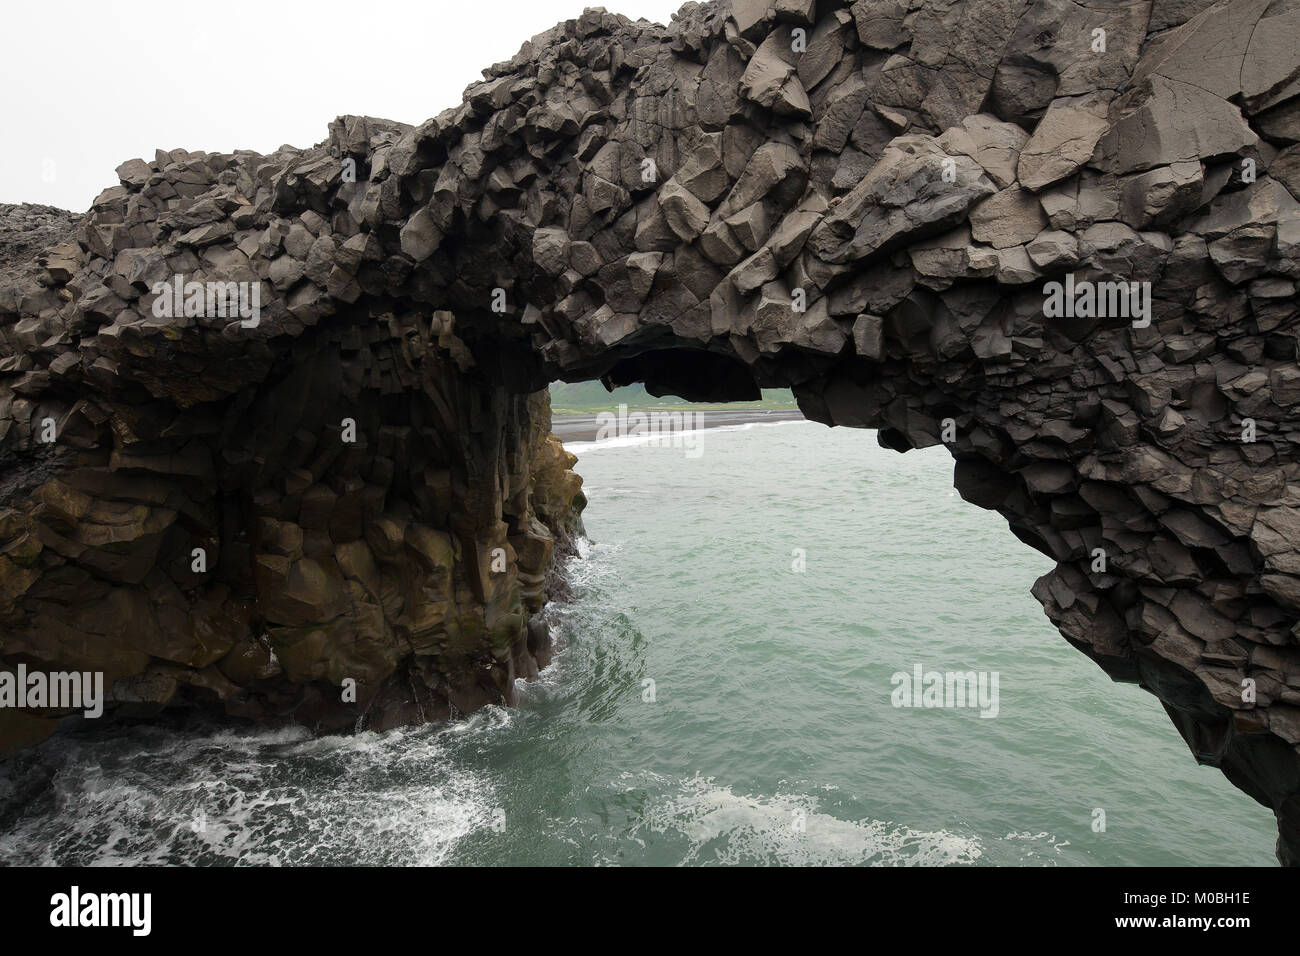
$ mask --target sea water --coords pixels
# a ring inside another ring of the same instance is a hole
[[[56,738],[0,768],[0,861],[8,863],[476,864],[1267,865],[1275,863],[1273,815],[1211,769],[1197,765],[1155,698],[1133,685],[1117,684],[1058,635],[1028,590],[1052,563],[1011,536],[1002,518],[963,502],[952,489],[952,460],[942,447],[900,454],[879,448],[871,432],[797,423],[706,430],[694,457],[669,444],[623,440],[574,446],[589,499],[584,557],[569,564],[576,599],[547,609],[564,648],[513,710],[491,706],[458,723],[315,739],[303,729],[116,727]],[[996,716],[977,706],[898,706],[899,679],[927,673],[996,675]]]

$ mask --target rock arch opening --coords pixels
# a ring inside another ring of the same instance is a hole
[[[1282,862],[1300,861],[1300,467],[1295,454],[1300,203],[1296,69],[1254,39],[1296,29],[1290,0],[1223,0],[1178,23],[1157,3],[1094,7],[997,0],[912,9],[900,3],[736,1],[687,5],[667,28],[592,10],[537,37],[467,90],[463,104],[417,126],[343,116],[316,148],[212,155],[175,150],[127,162],[84,218],[10,210],[52,241],[31,269],[7,269],[0,287],[0,421],[8,496],[0,517],[0,595],[5,661],[105,670],[120,706],[142,713],[183,700],[257,718],[384,726],[512,699],[514,678],[533,674],[546,653],[537,621],[554,555],[577,529],[581,485],[549,427],[546,382],[600,378],[704,400],[750,397],[758,387],[791,387],[810,420],[877,429],[886,448],[949,447],[962,497],[1003,514],[1016,536],[1058,562],[1033,590],[1062,634],[1118,680],[1137,680],[1158,696],[1194,753],[1278,814]],[[157,307],[171,281],[258,284],[259,312]],[[50,720],[8,711],[6,740],[22,743],[48,733]],[[1098,26],[1111,38],[1103,56],[1087,41]]]

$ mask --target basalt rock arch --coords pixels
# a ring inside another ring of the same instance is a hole
[[[445,714],[501,698],[548,653],[541,609],[554,554],[579,527],[580,483],[547,426],[546,382],[597,378],[705,400],[751,398],[758,386],[791,386],[810,419],[877,430],[886,447],[948,446],[962,497],[1003,514],[1016,536],[1058,562],[1033,590],[1063,635],[1118,680],[1139,682],[1159,698],[1194,753],[1277,813],[1281,861],[1300,863],[1300,380],[1295,292],[1300,263],[1300,0],[726,0],[685,6],[667,28],[591,9],[536,38],[466,91],[463,103],[418,126],[343,116],[316,148],[212,155],[175,150],[128,162],[84,218],[24,206],[4,214],[47,250],[0,281],[0,482],[0,626],[5,664],[104,669],[121,712],[144,713],[178,701],[258,718],[381,725]],[[48,719],[6,711],[10,745],[48,733]],[[236,313],[238,283],[261,290],[257,315]]]

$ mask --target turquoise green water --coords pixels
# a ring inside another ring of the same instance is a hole
[[[1059,636],[1028,591],[1050,562],[1013,538],[1000,517],[962,502],[951,489],[951,460],[941,448],[900,455],[878,448],[871,433],[801,423],[703,432],[696,458],[679,447],[577,447],[590,501],[585,523],[594,544],[573,569],[578,601],[550,611],[568,646],[513,711],[492,707],[459,724],[315,740],[300,732],[118,730],[54,741],[0,773],[0,793],[13,807],[21,778],[50,776],[52,789],[4,822],[0,860],[16,862],[691,864],[1272,865],[1273,816],[1211,769],[1197,766],[1155,699],[1134,686],[1115,684]],[[891,675],[923,670],[998,672],[997,717],[969,708],[894,708]],[[805,552],[806,571],[792,571],[796,548]]]

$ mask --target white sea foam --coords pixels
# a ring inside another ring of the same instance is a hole
[[[92,746],[62,741],[54,783],[58,813],[24,818],[0,838],[0,861],[25,864],[140,865],[219,863],[254,865],[382,863],[433,865],[447,861],[461,838],[494,824],[494,788],[481,773],[460,769],[447,759],[447,738],[459,734],[485,735],[509,724],[512,715],[500,707],[488,707],[464,722],[387,732],[314,738],[301,728],[240,734],[222,730],[211,734],[153,735],[147,755],[135,744],[106,740]]]
[[[974,863],[983,854],[979,840],[943,830],[925,831],[877,820],[848,821],[819,810],[819,797],[803,793],[775,793],[766,797],[738,793],[703,776],[674,782],[655,774],[624,775],[626,790],[641,790],[648,784],[665,795],[648,805],[641,821],[631,831],[640,843],[644,833],[677,834],[689,842],[681,863],[812,865],[942,865]]]

